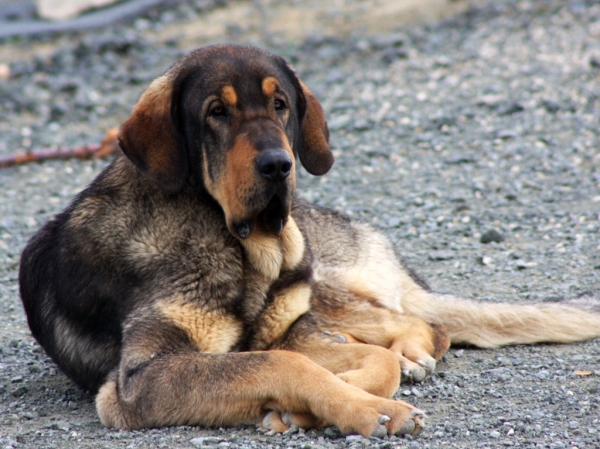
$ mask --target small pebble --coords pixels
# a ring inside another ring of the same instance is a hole
[[[454,253],[453,251],[445,250],[440,250],[438,251],[433,251],[429,253],[429,259],[433,261],[441,261],[450,260],[454,258]]]
[[[191,440],[190,441],[191,444],[196,447],[199,448],[206,445],[214,445],[219,443],[223,441],[223,438],[211,436],[207,436],[205,437],[198,437]]]
[[[490,229],[481,235],[480,240],[481,243],[488,244],[486,243],[494,242],[499,243],[505,240],[505,236],[495,229]]]
[[[412,388],[411,389],[411,394],[416,397],[422,397],[423,395],[423,394],[420,390],[415,387],[414,387]]]

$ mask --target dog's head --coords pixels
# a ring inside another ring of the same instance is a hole
[[[266,232],[279,234],[287,220],[295,190],[295,154],[307,170],[314,175],[322,175],[330,169],[334,159],[328,147],[328,130],[321,106],[282,58],[255,48],[230,45],[216,45],[194,51],[153,82],[141,97],[130,117],[119,130],[119,141],[123,152],[146,176],[168,193],[178,193],[189,179],[205,190],[222,206],[229,231],[239,238],[247,238],[257,226]]]

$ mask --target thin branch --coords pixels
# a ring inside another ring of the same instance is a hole
[[[106,157],[118,151],[117,128],[113,128],[108,130],[100,145],[86,145],[77,147],[65,148],[53,148],[37,150],[17,154],[7,157],[0,157],[0,168],[5,168],[17,165],[20,165],[32,162],[39,162],[51,159],[68,159],[72,158],[89,159],[93,158],[96,159]]]

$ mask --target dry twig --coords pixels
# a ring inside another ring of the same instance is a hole
[[[0,168],[4,168],[34,162],[38,162],[50,159],[68,159],[73,158],[88,159],[92,158],[96,159],[106,157],[114,153],[118,150],[118,143],[117,138],[118,128],[113,128],[108,130],[104,138],[100,144],[68,148],[53,148],[31,151],[17,154],[7,157],[0,157]]]

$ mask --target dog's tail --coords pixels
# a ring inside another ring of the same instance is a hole
[[[589,298],[548,302],[526,305],[499,303],[477,302],[454,297],[421,291],[416,294],[406,295],[402,304],[405,313],[415,316],[429,322],[442,324],[448,332],[453,344],[470,344],[483,348],[491,348],[505,345],[544,342],[552,342],[567,343],[600,337],[600,301]]]

